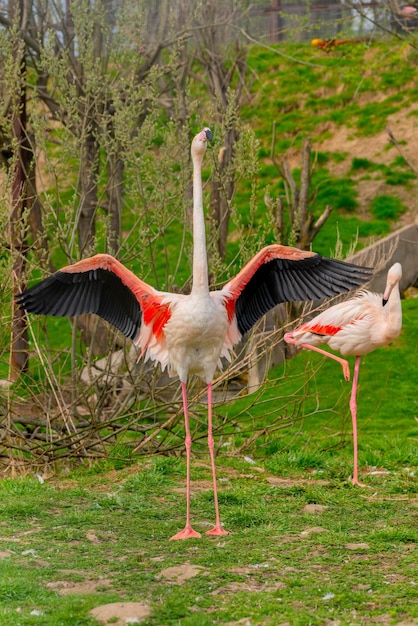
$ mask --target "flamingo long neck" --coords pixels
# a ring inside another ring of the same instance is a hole
[[[207,253],[206,248],[206,239],[204,218],[203,205],[202,174],[202,165],[203,155],[193,155],[193,276],[192,293],[209,293]]]
[[[397,284],[393,289],[387,304],[388,308],[388,324],[392,332],[397,336],[401,330],[402,324],[402,312],[399,285]]]

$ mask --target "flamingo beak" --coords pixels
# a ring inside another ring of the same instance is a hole
[[[391,293],[393,289],[394,285],[394,283],[390,283],[392,284],[387,285],[384,293],[382,297],[382,306],[384,307],[388,301]]]
[[[204,131],[206,135],[206,137],[208,141],[212,141],[213,139],[212,133],[210,129],[209,128],[205,128]]]

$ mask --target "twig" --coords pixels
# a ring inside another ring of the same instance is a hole
[[[391,141],[398,151],[400,155],[405,161],[413,172],[414,172],[417,177],[418,175],[418,168],[405,154],[401,148],[393,133],[389,127],[386,127],[386,131],[389,137],[390,142]]]

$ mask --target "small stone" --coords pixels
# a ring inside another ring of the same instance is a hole
[[[324,505],[316,504],[306,504],[303,509],[303,513],[321,513],[325,511],[328,507]]]
[[[344,546],[346,548],[345,549],[353,551],[362,550],[368,550],[370,546],[366,543],[349,543]]]

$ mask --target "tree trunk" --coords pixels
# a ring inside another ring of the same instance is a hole
[[[211,201],[212,217],[216,226],[218,235],[217,239],[218,249],[221,258],[225,257],[226,253],[230,214],[230,202],[233,196],[234,186],[234,180],[229,176],[224,174],[231,166],[234,146],[237,138],[237,133],[234,127],[227,132],[225,139],[225,145],[221,150],[218,157],[218,167],[214,179],[212,187]]]
[[[303,250],[310,250],[311,244],[331,213],[332,207],[328,204],[315,222],[313,206],[315,195],[310,193],[311,181],[311,144],[309,139],[304,139],[302,144],[301,159],[301,168],[300,187],[296,182],[290,165],[285,157],[279,164],[274,155],[276,128],[275,121],[273,127],[271,154],[272,161],[282,178],[285,187],[287,207],[289,218],[289,232],[285,235],[284,220],[285,208],[283,198],[279,198],[275,201],[271,198],[264,199],[273,216],[280,242],[287,245],[291,244]]]
[[[36,177],[36,163],[34,159],[29,170],[26,183],[27,185],[26,200],[28,211],[28,222],[30,234],[33,241],[33,247],[39,256],[42,266],[48,265],[50,271],[53,272],[54,268],[50,258],[48,240],[43,223],[42,214],[42,203],[37,192]],[[30,139],[32,159],[35,153],[34,137],[32,133]]]
[[[97,184],[99,165],[99,149],[97,141],[91,128],[84,141],[84,147],[80,167],[79,191],[80,195],[80,209],[77,227],[80,256],[84,257],[88,256],[94,246],[95,234],[95,223],[98,193],[97,192]]]
[[[123,182],[124,164],[123,160],[116,156],[110,156],[108,163],[108,186],[107,190],[108,202],[108,226],[107,243],[110,254],[116,254],[120,245],[121,227],[122,205]]]
[[[12,314],[11,355],[10,359],[11,367],[10,377],[15,380],[27,367],[28,359],[28,339],[27,324],[25,313],[16,307],[15,298],[23,289],[25,285],[24,273],[26,262],[27,247],[24,217],[28,207],[28,179],[33,157],[33,154],[27,133],[26,91],[26,75],[25,52],[23,44],[17,41],[15,53],[16,65],[19,73],[16,77],[17,87],[16,92],[12,95],[11,102],[13,118],[12,123],[13,142],[15,146],[14,172],[12,188],[12,207],[10,219],[10,244],[13,267],[12,272]],[[19,0],[18,4],[12,1],[10,5],[12,16],[19,10],[19,18],[21,22],[23,14],[23,0]]]

